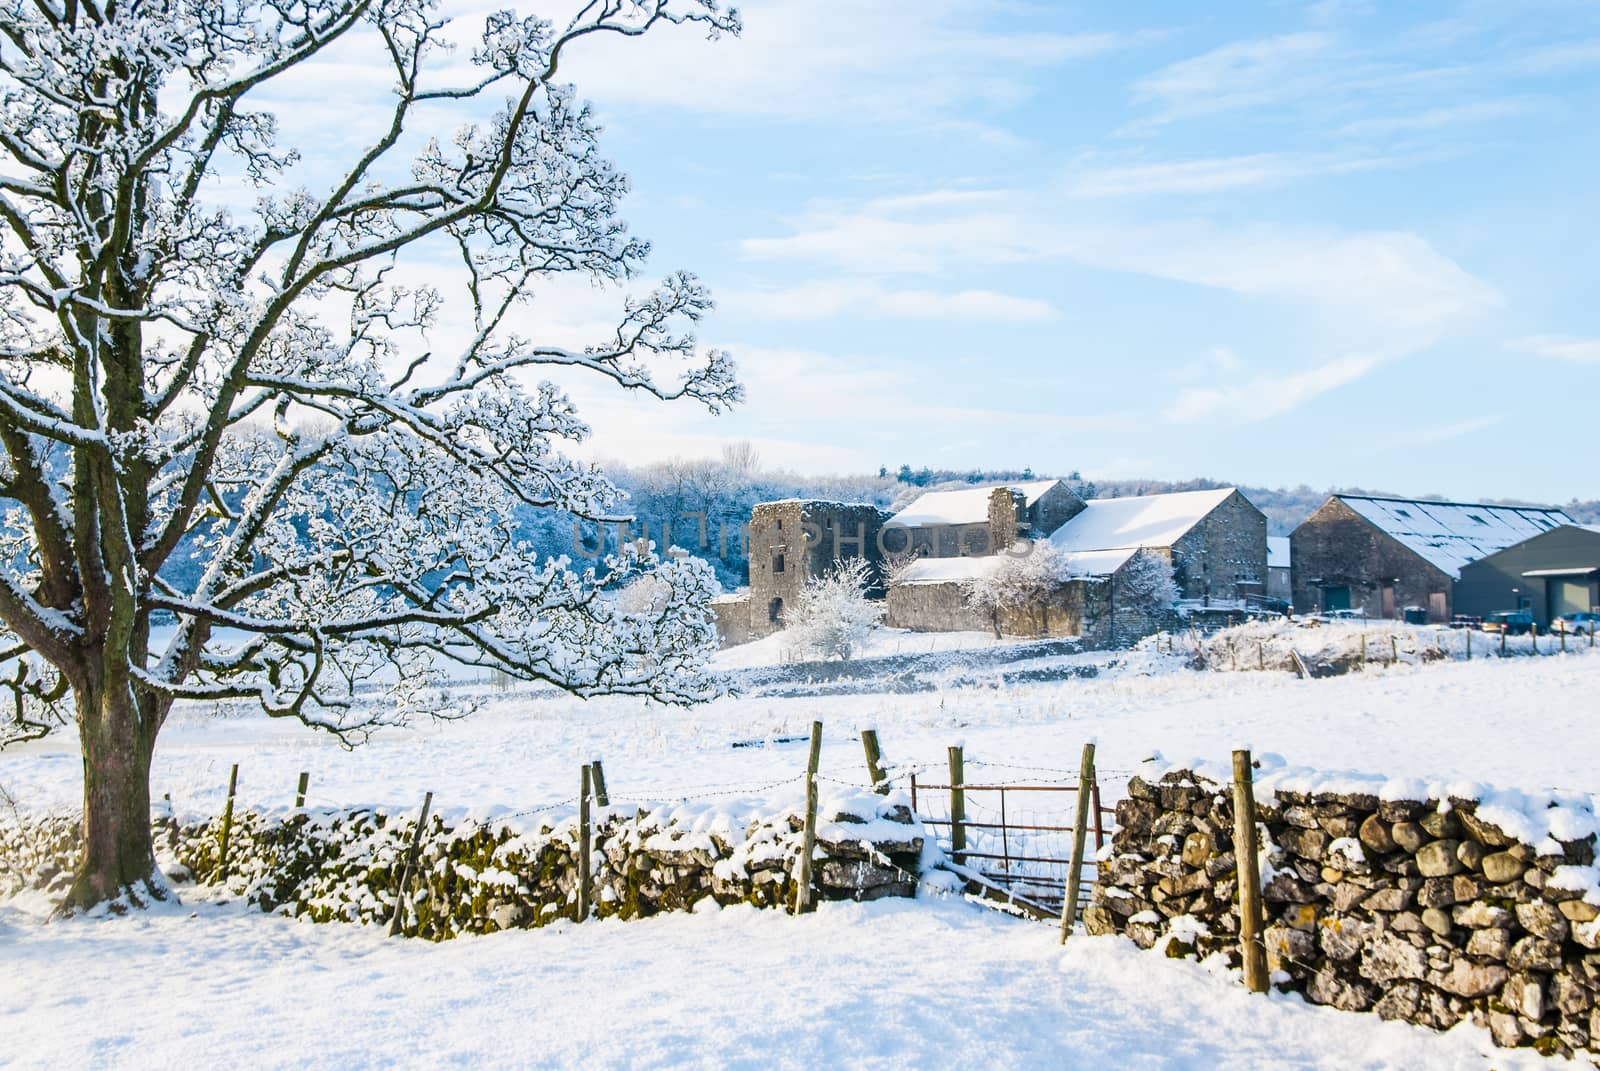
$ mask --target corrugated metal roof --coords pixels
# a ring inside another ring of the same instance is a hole
[[[1574,522],[1560,509],[1396,499],[1339,494],[1334,496],[1369,522],[1451,576],[1459,576],[1460,567],[1553,528]]]

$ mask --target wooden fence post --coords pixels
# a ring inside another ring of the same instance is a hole
[[[1471,650],[1472,644],[1472,637],[1473,629],[1469,626],[1464,627],[1466,642],[1465,650],[1466,654],[1466,660],[1470,661],[1472,656]]]
[[[239,766],[236,762],[231,768],[220,836],[218,870],[218,881],[225,882],[228,876],[231,830]]]
[[[1246,985],[1251,992],[1267,992],[1268,976],[1263,935],[1264,921],[1258,856],[1259,846],[1257,833],[1251,752],[1245,749],[1233,751],[1233,792],[1235,816],[1234,846],[1237,869],[1241,922],[1240,939]]]
[[[1503,623],[1500,632],[1500,653],[1501,657],[1506,657],[1506,639],[1508,630]]]
[[[1093,800],[1095,777],[1094,764],[1095,744],[1091,741],[1083,747],[1077,791],[1077,812],[1073,830],[1073,842],[1062,914],[1060,941],[1064,943],[1070,935],[1077,919],[1077,905],[1081,884],[1081,873],[1084,859],[1086,835],[1090,808]]]
[[[876,729],[866,729],[861,732],[861,737],[872,790],[879,794],[888,795],[890,787],[882,767],[882,757]]]
[[[302,771],[299,775],[294,808],[299,809],[304,807],[309,781],[309,771]]]
[[[415,829],[403,863],[395,891],[395,901],[388,932],[389,936],[395,936],[401,931],[405,899],[420,848],[420,844],[431,807],[432,794],[431,790],[426,793]]]
[[[1367,664],[1367,645],[1365,633],[1363,632],[1360,639],[1360,666],[1364,669]]]
[[[815,845],[818,802],[817,773],[819,768],[823,726],[820,721],[814,721],[812,726],[806,778],[806,808],[801,857],[799,862],[795,903],[795,913],[800,914],[811,910],[814,906],[811,894],[812,870],[812,861]]]
[[[1560,635],[1560,647],[1561,653],[1566,654],[1566,629],[1562,627],[1559,631]]]
[[[591,908],[591,819],[590,800],[593,782],[591,765],[585,764],[581,771],[581,785],[579,803],[579,864],[578,897],[578,920],[583,921],[589,917]]]
[[[964,864],[964,851],[966,847],[963,746],[953,745],[948,748],[949,776],[949,800],[952,859],[958,865]]]
[[[591,762],[591,785],[593,800],[598,807],[609,807],[609,795],[602,763],[599,758],[593,758]]]
[[[1391,633],[1391,664],[1398,664],[1398,654],[1397,639],[1395,635]]]
[[[1258,641],[1258,670],[1265,671],[1264,641]]]

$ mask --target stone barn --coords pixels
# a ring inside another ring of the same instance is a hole
[[[784,609],[794,601],[810,579],[826,575],[837,561],[864,558],[875,564],[881,561],[880,538],[887,514],[874,505],[791,499],[758,504],[753,508],[749,532],[749,591],[723,597],[712,604],[720,637],[725,645],[759,639],[781,629]]]
[[[1210,490],[1093,500],[1049,537],[1059,548],[1072,553],[1148,550],[1169,558],[1181,598],[1206,605],[1242,603],[1246,596],[1262,594],[1267,580],[1267,523],[1263,514],[1234,487]]]
[[[1430,622],[1448,622],[1455,612],[1454,588],[1464,566],[1572,521],[1558,509],[1402,499],[1336,493],[1291,533],[1293,602],[1297,613],[1354,611],[1371,618],[1398,618],[1409,607],[1421,611]]]
[[[997,554],[1019,538],[1028,539],[1047,537],[1084,508],[1084,501],[1061,480],[1046,480],[987,486],[924,493],[884,524],[882,550],[888,554],[913,553],[921,557],[943,558]]]
[[[1482,616],[1501,610],[1527,609],[1542,627],[1548,627],[1556,616],[1600,608],[1600,526],[1561,525],[1463,566],[1454,589],[1454,613]]]

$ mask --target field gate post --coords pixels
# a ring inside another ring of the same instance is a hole
[[[225,882],[228,877],[230,841],[239,766],[236,762],[231,768],[220,835],[218,873],[218,880]]]
[[[299,775],[294,807],[299,810],[304,807],[309,781],[309,771],[302,771]]]
[[[602,763],[599,758],[593,758],[590,763],[591,773],[591,789],[594,802],[598,807],[609,807],[609,795]]]
[[[963,746],[954,744],[948,748],[949,774],[949,799],[952,859],[958,866],[963,864],[966,844]]]
[[[814,721],[812,725],[807,770],[805,779],[806,795],[806,810],[801,854],[797,874],[795,900],[795,914],[811,911],[814,905],[811,893],[812,875],[812,858],[815,849],[818,800],[817,773],[819,768],[823,726],[821,721]]]
[[[861,737],[872,790],[881,795],[888,795],[890,788],[882,766],[882,756],[876,729],[866,729],[861,732]]]
[[[395,901],[388,932],[388,936],[394,936],[401,931],[405,898],[420,849],[420,842],[429,816],[433,792],[426,792],[417,823],[402,865],[395,889]]]
[[[1095,743],[1091,741],[1083,747],[1077,791],[1077,809],[1073,832],[1073,842],[1062,913],[1060,941],[1064,944],[1071,933],[1077,919],[1077,903],[1081,885],[1081,872],[1084,859],[1087,827],[1093,795]]]
[[[1233,751],[1233,789],[1235,820],[1234,848],[1237,867],[1241,918],[1240,941],[1246,985],[1251,992],[1267,992],[1268,976],[1263,935],[1264,919],[1261,896],[1257,830],[1251,752],[1247,749]]]

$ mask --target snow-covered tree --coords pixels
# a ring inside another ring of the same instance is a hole
[[[1019,541],[997,558],[993,568],[962,583],[963,596],[968,605],[989,616],[997,639],[1001,637],[1001,618],[1005,613],[1033,609],[1040,611],[1043,631],[1048,631],[1048,599],[1070,575],[1065,552],[1047,540],[1033,542]]]
[[[704,563],[640,559],[626,549],[578,572],[565,560],[533,561],[516,537],[512,513],[531,506],[598,520],[620,520],[616,487],[562,450],[589,433],[562,389],[537,377],[545,368],[719,411],[740,397],[729,359],[700,349],[686,327],[711,307],[706,291],[687,273],[621,305],[614,330],[577,349],[536,337],[530,302],[536,284],[563,272],[606,284],[634,278],[648,251],[616,214],[628,182],[600,153],[592,114],[556,76],[565,49],[591,34],[638,35],[669,22],[716,34],[738,26],[713,0],[591,0],[564,26],[503,11],[483,17],[473,48],[456,58],[445,50],[446,22],[427,0],[0,0],[0,510],[0,670],[13,698],[4,733],[15,738],[75,720],[84,760],[83,855],[65,906],[164,894],[151,857],[148,774],[157,735],[176,700],[244,700],[350,739],[406,716],[464,714],[433,669],[436,655],[589,694],[626,692],[687,703],[715,690],[702,665],[712,642]],[[331,53],[388,86],[387,113],[369,142],[342,160],[319,153],[312,186],[290,184],[296,158],[260,99],[311,99],[327,86],[313,66]],[[626,612],[602,592],[649,568],[660,584],[644,613]],[[436,332],[445,308],[464,326],[458,340]],[[253,211],[224,207],[253,185]]]
[[[1164,555],[1148,550],[1140,550],[1134,554],[1116,575],[1118,602],[1151,613],[1169,609],[1179,600],[1180,591],[1175,581],[1171,561]]]
[[[831,572],[808,581],[801,593],[784,611],[785,647],[793,655],[848,660],[862,648],[882,618],[884,610],[882,602],[868,598],[872,577],[871,565],[862,557],[836,562]]]

